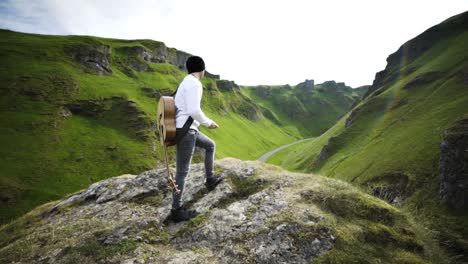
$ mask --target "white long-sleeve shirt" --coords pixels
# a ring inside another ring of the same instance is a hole
[[[211,125],[213,121],[206,116],[201,109],[200,105],[202,97],[203,92],[203,88],[201,83],[196,77],[189,73],[184,79],[179,86],[177,92],[175,96],[176,116],[176,128],[182,128],[190,115],[194,120],[190,128],[198,130],[199,125],[201,124],[207,127]]]

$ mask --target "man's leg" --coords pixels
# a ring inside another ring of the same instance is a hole
[[[212,140],[207,136],[201,132],[198,132],[196,140],[196,146],[205,149],[205,158],[204,162],[205,168],[205,175],[207,179],[210,178],[214,177],[213,165],[214,161],[215,151],[216,145],[215,147],[215,142]]]
[[[216,147],[215,142],[199,131],[196,140],[196,146],[205,149],[205,170],[206,182],[205,184],[208,190],[212,190],[224,179],[221,176],[217,177],[214,176],[214,163],[215,149]]]
[[[177,209],[181,207],[181,200],[183,193],[185,183],[185,179],[190,171],[190,166],[195,147],[197,132],[193,130],[189,130],[184,136],[178,143],[176,147],[176,173],[175,180],[181,193],[178,196],[173,190],[173,196],[172,209]]]

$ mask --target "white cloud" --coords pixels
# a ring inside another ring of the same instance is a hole
[[[183,0],[141,0],[137,1],[123,0],[40,0],[36,1],[7,1],[0,4],[0,27],[21,31],[49,34],[76,34],[129,39],[149,38],[165,42],[169,46],[204,57],[208,70],[241,84],[295,84],[311,77],[318,82],[332,79],[356,86],[372,83],[375,73],[385,67],[387,55],[397,50],[399,46],[428,28],[449,17],[467,10],[468,0],[452,0],[449,6],[446,1],[422,0],[407,1],[401,0],[388,1],[356,0],[305,1],[295,0],[284,1],[246,0],[229,1],[201,0],[197,1]]]

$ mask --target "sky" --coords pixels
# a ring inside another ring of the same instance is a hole
[[[390,0],[329,0],[325,1],[307,0],[269,1],[255,0],[73,0],[0,0],[0,28],[23,32],[59,35],[90,35],[104,37],[128,39],[151,39],[161,41],[170,47],[203,57],[208,72],[220,74],[222,79],[232,80],[241,85],[275,85],[286,84],[295,85],[307,79],[314,79],[317,84],[331,79],[355,87],[372,83],[376,73],[386,67],[386,58],[404,43],[431,27],[452,16],[468,10],[468,0]]]

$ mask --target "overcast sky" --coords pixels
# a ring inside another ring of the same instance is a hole
[[[50,34],[91,35],[126,39],[147,38],[165,42],[169,46],[203,57],[209,71],[242,85],[275,84],[289,84],[294,85],[307,79],[315,79],[317,84],[327,80],[341,81],[353,87],[372,83],[375,73],[385,68],[387,56],[395,51],[405,42],[421,33],[428,28],[452,16],[468,10],[468,0],[390,0],[346,0],[310,1],[290,0],[286,1],[264,0],[196,0],[0,0],[0,27],[17,31]]]

